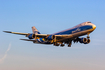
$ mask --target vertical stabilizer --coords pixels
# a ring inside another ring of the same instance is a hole
[[[34,25],[32,28],[33,34],[40,34],[40,33],[35,27]]]

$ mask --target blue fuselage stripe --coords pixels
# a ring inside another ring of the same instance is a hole
[[[66,30],[68,31],[64,31],[54,34],[55,35],[59,35],[68,34],[72,34],[82,31],[90,29],[92,29],[92,26],[86,25],[87,26],[83,26],[72,29]]]

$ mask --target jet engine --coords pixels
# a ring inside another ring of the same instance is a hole
[[[27,37],[30,39],[34,39],[35,38],[35,34],[31,34]]]
[[[49,40],[53,40],[54,39],[54,35],[51,35],[46,38]]]
[[[82,43],[86,44],[90,43],[90,39],[86,38],[80,38],[79,42]]]

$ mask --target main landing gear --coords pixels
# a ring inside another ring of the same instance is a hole
[[[69,41],[68,43],[68,47],[71,47],[72,43],[72,41]]]
[[[70,44],[69,42],[68,47],[71,47],[71,43]]]
[[[65,46],[63,43],[59,44],[60,43],[54,42],[53,45],[55,46],[59,46],[60,45],[61,47]]]
[[[60,45],[56,42],[52,43],[56,46],[58,46]]]
[[[54,42],[53,45],[56,46],[61,46],[62,47],[66,45],[64,43],[60,43]],[[70,42],[66,44],[68,44],[68,48],[69,46],[70,48],[72,43]]]
[[[57,42],[56,39],[56,35],[53,40],[53,45],[55,46],[59,46],[60,44],[61,47],[66,46],[61,42]]]
[[[60,46],[62,47],[66,45],[62,44]]]
[[[55,46],[59,46],[60,44],[61,47],[65,46],[65,43],[61,42],[57,42],[56,39],[56,35],[53,40],[53,45]],[[72,47],[71,46],[72,41],[68,42],[67,41],[68,47]]]

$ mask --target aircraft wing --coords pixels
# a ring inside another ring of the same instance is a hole
[[[23,33],[15,32],[7,31],[3,31],[3,32],[15,34],[24,35],[28,35],[30,33]]]
[[[59,42],[65,41],[74,37],[72,35],[53,35],[56,36],[56,39]],[[18,34],[18,35],[26,35],[26,37],[29,36],[31,33],[20,33],[20,32],[2,31],[7,33]],[[35,34],[35,36],[40,38],[47,38],[50,34]],[[33,41],[33,40],[26,40],[26,41]],[[25,40],[25,39],[24,40]]]

